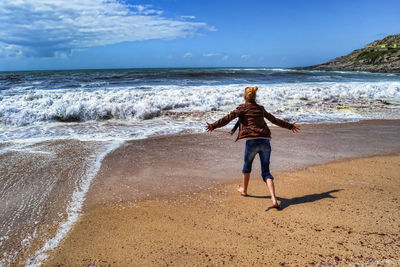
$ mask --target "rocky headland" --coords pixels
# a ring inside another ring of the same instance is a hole
[[[364,48],[355,50],[351,53],[345,56],[342,56],[325,63],[311,66],[299,68],[299,69],[318,70],[345,71],[356,71],[379,72],[385,72],[400,73],[400,34],[388,36],[380,40],[375,41],[366,45]]]

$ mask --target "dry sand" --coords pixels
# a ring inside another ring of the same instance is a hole
[[[282,203],[282,210],[268,209],[270,202],[265,185],[257,175],[252,176],[249,189],[250,197],[242,197],[235,191],[235,186],[239,181],[195,192],[164,196],[157,199],[134,202],[112,203],[92,206],[82,217],[59,247],[52,252],[45,266],[102,266],[217,266],[221,265],[240,266],[283,266],[331,264],[342,265],[361,263],[371,265],[400,265],[400,154],[356,159],[308,167],[302,170],[275,174],[278,197]]]

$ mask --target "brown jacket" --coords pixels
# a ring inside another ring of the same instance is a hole
[[[271,122],[281,127],[289,129],[293,129],[293,124],[287,122],[279,119],[275,117],[271,114],[266,111],[263,106],[259,105],[253,101],[246,101],[246,103],[238,106],[237,108],[227,115],[219,120],[211,124],[213,130],[222,127],[226,125],[235,118],[239,117],[240,128],[238,136],[236,140],[248,137],[271,137],[271,132],[263,118],[266,118]]]

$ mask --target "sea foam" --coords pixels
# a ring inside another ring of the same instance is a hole
[[[3,95],[0,107],[0,140],[6,141],[41,137],[52,138],[75,138],[82,135],[86,138],[106,138],[113,136],[124,139],[135,138],[144,138],[158,133],[169,134],[187,130],[196,132],[203,131],[205,121],[213,121],[226,114],[244,101],[243,96],[244,84],[225,84],[220,86],[208,85],[181,86],[177,85],[155,85],[149,86],[100,88],[95,90],[77,89],[38,90],[26,90],[18,93]],[[264,84],[259,86],[257,102],[263,105],[270,112],[285,120],[303,122],[330,122],[353,121],[364,119],[391,119],[400,118],[400,81],[388,81],[386,82],[319,82]]]
[[[21,126],[46,121],[77,122],[114,119],[128,120],[133,119],[146,120],[161,116],[163,111],[173,110],[210,112],[224,109],[243,102],[243,85],[231,84],[233,85],[209,86],[187,86],[183,87],[171,85],[167,86],[151,86],[151,89],[121,88],[90,90],[38,90],[26,91],[22,94],[3,96],[0,108],[0,119],[3,124]],[[326,82],[324,83],[308,83],[261,85],[258,94],[258,102],[275,111],[284,108],[298,108],[304,105],[318,105],[329,100],[342,101],[354,103],[361,99],[368,100],[385,99],[400,100],[400,82],[360,82],[332,83]],[[303,100],[302,104],[293,102],[298,100]]]
[[[41,266],[44,260],[48,258],[47,252],[57,247],[58,245],[71,229],[74,223],[78,220],[81,213],[82,206],[89,188],[92,181],[95,177],[101,166],[102,161],[106,155],[120,146],[122,142],[115,141],[113,142],[109,142],[104,146],[102,150],[90,159],[89,167],[86,172],[84,176],[80,180],[76,186],[69,203],[66,211],[67,215],[67,219],[61,223],[54,237],[48,239],[45,243],[40,249],[36,251],[35,255],[27,260],[26,266],[32,267]]]

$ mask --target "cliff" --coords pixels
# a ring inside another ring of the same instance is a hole
[[[348,55],[336,58],[326,63],[301,68],[299,69],[322,70],[358,71],[379,72],[391,72],[400,73],[400,34],[385,37],[384,39],[378,40],[366,45],[364,48],[355,50]]]

